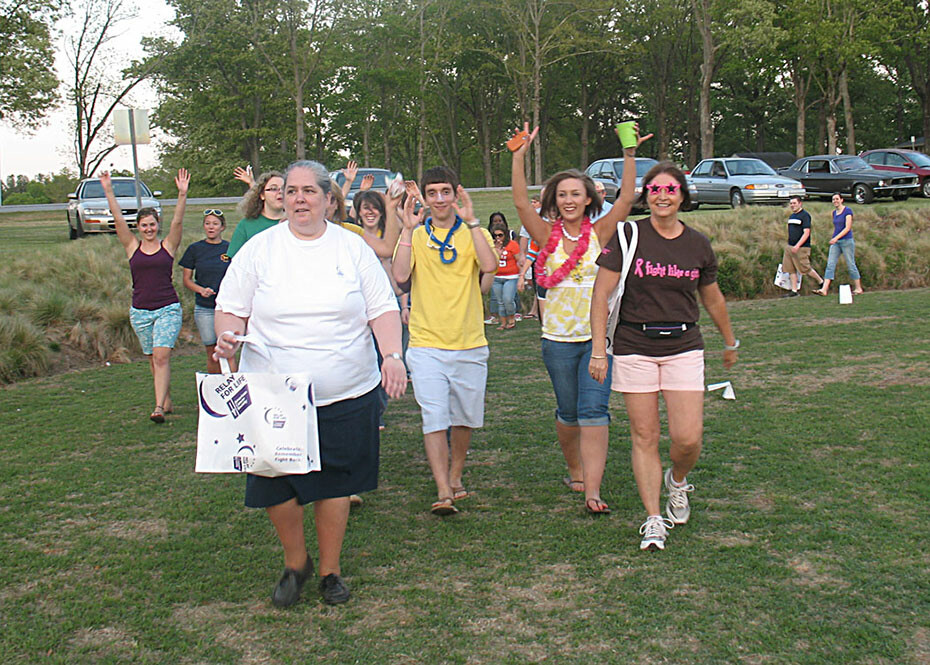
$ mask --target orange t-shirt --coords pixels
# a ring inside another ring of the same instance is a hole
[[[496,275],[501,277],[512,276],[518,276],[519,270],[516,260],[517,255],[520,251],[519,246],[515,241],[511,240],[501,250],[499,261],[499,266]]]

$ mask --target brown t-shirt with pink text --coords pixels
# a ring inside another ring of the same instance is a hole
[[[697,288],[716,282],[717,260],[707,236],[686,226],[681,234],[672,240],[659,236],[648,218],[630,222],[638,224],[639,236],[633,262],[628,273],[621,305],[621,320],[637,323],[696,323],[699,317]],[[649,338],[642,331],[618,324],[614,338],[613,355],[638,354],[652,356],[666,356],[704,348],[704,342],[698,326],[691,328],[678,338]],[[618,273],[622,270],[622,255],[616,233],[605,247],[597,260],[598,265]]]

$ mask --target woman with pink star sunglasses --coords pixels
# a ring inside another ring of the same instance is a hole
[[[671,162],[663,162],[653,167],[646,175],[638,207],[649,208],[650,216],[635,222],[638,235],[620,303],[620,318],[612,339],[607,340],[608,298],[619,284],[624,260],[617,234],[609,241],[597,262],[600,267],[594,285],[591,312],[593,346],[589,371],[597,382],[610,381],[612,390],[623,393],[630,424],[632,447],[632,468],[648,518],[640,528],[642,550],[664,550],[668,528],[686,523],[691,515],[688,495],[695,488],[686,481],[700,454],[703,433],[704,343],[697,321],[699,317],[698,296],[724,339],[723,365],[728,369],[736,362],[739,342],[732,333],[725,300],[717,283],[717,262],[708,238],[680,221],[679,210],[690,207],[690,195],[684,173]],[[664,473],[659,452],[660,425],[659,392],[666,402],[669,431],[671,465]],[[663,482],[668,492],[665,517],[660,512],[660,494]],[[608,380],[607,342],[612,343],[613,367],[612,378]]]

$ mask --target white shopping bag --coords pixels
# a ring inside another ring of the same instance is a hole
[[[790,273],[783,271],[783,265],[779,262],[774,279],[773,284],[785,290],[791,290]],[[796,273],[798,288],[800,289],[802,277],[800,273]]]
[[[290,474],[301,474],[320,470],[319,439],[312,380],[307,373],[282,374],[247,372],[230,373],[228,363],[222,360],[223,374],[196,374],[199,410],[195,472],[208,473],[248,473],[271,477]]]

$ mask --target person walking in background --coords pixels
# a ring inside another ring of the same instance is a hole
[[[454,502],[469,496],[463,482],[464,467],[473,429],[483,426],[487,368],[489,352],[484,332],[479,273],[493,274],[499,265],[490,236],[475,216],[470,198],[453,171],[445,166],[426,170],[422,179],[422,195],[413,182],[407,185],[408,197],[403,208],[403,226],[392,266],[394,277],[398,284],[410,282],[411,309],[409,322],[410,338],[407,357],[416,399],[421,409],[424,445],[438,495],[430,509],[433,514],[443,516],[458,513]],[[418,200],[425,206],[418,212],[413,211]],[[422,221],[427,207],[430,214]]]
[[[179,262],[183,270],[183,285],[195,294],[194,320],[207,353],[207,372],[212,373],[220,373],[219,363],[213,357],[216,341],[214,326],[215,301],[221,282],[230,263],[230,258],[227,251],[229,243],[221,237],[226,225],[224,212],[218,209],[206,209],[203,214],[203,226],[205,238],[188,246]],[[230,363],[231,371],[236,372],[235,358]]]
[[[815,280],[820,287],[824,281],[811,266],[810,260],[811,248],[811,218],[809,213],[803,209],[803,203],[800,196],[792,196],[789,200],[789,206],[791,213],[787,221],[788,231],[788,241],[783,253],[782,264],[782,270],[789,273],[791,290],[781,297],[797,297],[799,293],[799,286],[798,275],[805,275]]]
[[[698,296],[724,340],[724,368],[736,363],[739,344],[732,331],[725,300],[717,283],[717,261],[708,238],[679,221],[678,212],[689,207],[690,197],[684,173],[671,162],[660,162],[646,174],[639,204],[650,211],[650,217],[632,222],[638,229],[638,240],[622,297],[619,323],[611,341],[614,367],[611,389],[623,394],[630,425],[633,473],[647,517],[640,529],[642,550],[664,550],[668,529],[687,522],[690,515],[689,493],[695,488],[686,480],[701,452],[703,432],[704,376],[704,341],[697,323],[699,317]],[[608,299],[620,282],[624,257],[616,231],[596,263],[600,266],[594,288],[591,322],[594,343],[589,368],[592,379],[607,384],[611,382],[607,353]],[[659,449],[660,435],[659,392],[666,402],[671,464],[664,474]],[[660,513],[660,495],[663,482],[668,494],[665,518]]]
[[[524,258],[516,241],[511,239],[509,229],[502,213],[494,213],[489,228],[499,260],[498,266],[491,289],[491,302],[496,302],[498,307],[497,313],[501,323],[498,329],[503,330],[515,328],[517,285]]]
[[[137,227],[141,240],[129,229],[114,193],[110,173],[104,172],[100,177],[118,237],[129,261],[133,289],[130,322],[139,340],[142,351],[149,358],[155,393],[155,406],[149,418],[156,423],[165,423],[165,415],[173,411],[170,390],[170,355],[181,329],[182,315],[180,303],[172,281],[174,258],[181,241],[183,220],[191,174],[185,169],[180,169],[175,179],[178,190],[178,198],[169,230],[164,240],[159,240],[160,220],[158,211],[153,208],[142,208],[137,213]]]
[[[600,199],[602,207],[601,212],[591,221],[595,221],[599,218],[609,213],[613,206],[606,198],[606,190],[604,184],[598,180],[594,180],[595,191],[596,191]]]
[[[845,205],[841,194],[835,193],[831,199],[835,209],[832,214],[834,230],[830,245],[822,288],[813,292],[826,297],[829,287],[835,276],[836,267],[840,254],[845,258],[850,279],[853,283],[853,294],[858,295],[864,293],[861,283],[861,277],[855,262],[855,246],[852,229],[853,217],[852,211]]]
[[[253,183],[242,199],[238,208],[243,217],[235,228],[227,250],[228,257],[232,258],[250,238],[278,224],[284,216],[283,201],[283,177],[278,171],[271,171],[263,174]],[[251,178],[251,172],[241,169],[236,169],[236,178],[246,183]]]

